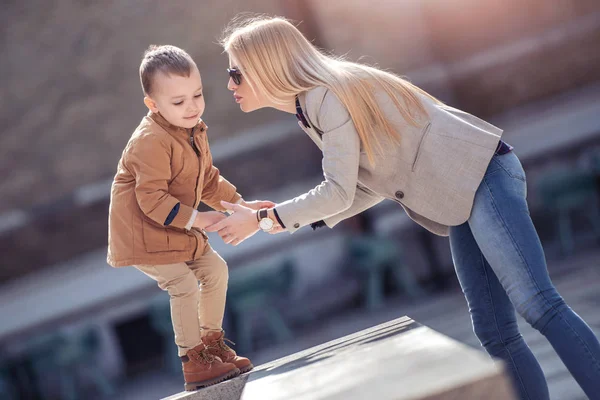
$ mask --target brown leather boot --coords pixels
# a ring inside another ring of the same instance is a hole
[[[211,332],[204,337],[203,340],[212,355],[220,358],[223,362],[232,363],[240,370],[240,373],[244,373],[253,369],[253,365],[248,358],[238,356],[235,351],[228,346],[225,342],[225,339],[233,344],[235,344],[229,340],[224,338],[224,331],[217,332]]]
[[[201,344],[187,351],[186,356],[181,357],[182,361],[182,366],[185,383],[185,391],[192,391],[221,382],[239,375],[240,371],[234,364],[222,362],[220,358],[212,355],[205,344]]]

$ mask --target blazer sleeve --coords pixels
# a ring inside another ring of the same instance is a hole
[[[379,196],[365,190],[364,188],[357,186],[353,202],[350,208],[340,213],[334,215],[324,220],[324,221],[329,228],[332,228],[340,222],[356,215],[376,205],[385,199],[383,197]]]
[[[322,150],[323,154],[322,165],[324,180],[318,186],[306,193],[279,204],[276,207],[279,216],[290,233],[313,222],[326,219],[350,208],[353,204],[357,186],[360,152],[360,141],[359,137],[349,113],[333,92],[327,91],[322,98],[321,104],[316,106],[318,117],[310,119],[319,123],[318,127],[322,133]]]

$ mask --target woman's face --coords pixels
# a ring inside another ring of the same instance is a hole
[[[261,96],[254,93],[245,76],[239,75],[240,82],[238,85],[230,75],[227,87],[233,94],[235,101],[240,105],[240,109],[245,112],[251,112],[258,109],[269,106]],[[235,69],[239,71],[237,64],[233,59],[230,59],[230,69]]]

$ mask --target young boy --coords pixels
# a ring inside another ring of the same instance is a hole
[[[221,176],[218,169],[213,165],[207,139],[207,127],[201,119],[205,106],[200,73],[195,63],[185,51],[173,46],[151,46],[146,52],[140,65],[140,75],[145,104],[150,111],[142,120],[123,151],[112,186],[109,219],[108,263],[114,267],[132,265],[157,282],[159,287],[169,293],[175,340],[181,358],[186,390],[195,390],[238,375],[253,368],[249,359],[239,356],[225,344],[222,328],[228,277],[227,264],[209,245],[203,229],[226,217],[220,200],[241,204],[254,209],[274,206],[271,202],[244,202],[234,186]],[[202,212],[196,211],[201,201],[218,211]]]

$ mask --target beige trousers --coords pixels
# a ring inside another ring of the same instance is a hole
[[[188,350],[200,344],[201,338],[210,331],[221,330],[225,307],[228,276],[228,270],[226,262],[207,244],[205,252],[199,260],[162,265],[136,265],[135,267],[156,281],[159,287],[169,293],[170,298],[171,316],[179,356],[185,355]]]

